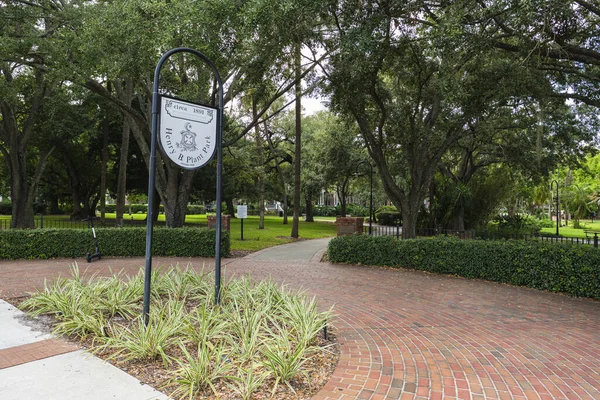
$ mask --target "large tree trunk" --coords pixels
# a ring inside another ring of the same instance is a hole
[[[313,201],[311,196],[306,196],[305,202],[306,206],[306,217],[305,221],[308,222],[314,222],[313,209]]]
[[[287,192],[285,184],[285,179],[279,163],[278,157],[277,157],[273,143],[265,122],[265,128],[266,138],[274,158],[276,168],[280,181],[282,187],[283,199],[283,224],[286,225],[288,224],[288,209]]]
[[[228,198],[224,198],[224,200],[226,204],[226,213],[228,216],[229,214],[231,218],[235,218],[235,210],[233,202],[233,198],[229,197]]]
[[[456,208],[456,213],[454,217],[454,229],[460,232],[464,231],[465,229],[464,219],[465,209],[463,204],[461,204]]]
[[[130,123],[129,118],[126,114],[124,117],[119,166],[117,187],[116,210],[116,225],[123,228],[123,223],[125,210],[126,194],[126,179],[130,133]]]
[[[264,198],[265,194],[263,156],[263,146],[261,134],[258,123],[255,126],[255,138],[257,153],[258,182],[259,190],[259,200],[258,204],[259,212],[259,229],[264,229]],[[254,96],[252,98],[252,105],[253,119],[255,120],[258,118],[257,113],[257,109],[256,102]]]
[[[30,101],[30,107],[25,114],[15,110],[15,106],[5,101],[0,100],[0,112],[2,116],[2,129],[0,129],[4,146],[0,146],[0,151],[3,155],[9,167],[11,178],[11,193],[12,211],[10,228],[34,228],[34,220],[33,203],[42,172],[46,165],[48,157],[53,150],[52,148],[40,157],[37,163],[36,170],[30,182],[27,167],[27,148],[41,110],[42,101],[46,93],[46,84],[42,72],[38,70],[35,73],[35,91]],[[7,86],[11,84],[13,79],[11,69],[7,64],[3,64],[1,71]]]
[[[107,180],[106,176],[107,174],[108,152],[108,139],[110,127],[110,123],[107,109],[106,115],[103,121],[103,141],[102,156],[101,165],[100,188],[100,223],[103,225],[105,222],[105,215],[106,193]]]
[[[341,215],[342,217],[346,217],[347,213],[347,205],[346,198],[345,194],[343,190],[336,190],[338,197],[338,198],[340,202],[340,206],[341,210],[340,209]]]
[[[28,204],[27,197],[28,199],[29,188],[26,179],[23,173],[27,173],[24,165],[13,169],[14,172],[11,175],[11,191],[12,211],[10,227],[20,229],[30,229],[35,227],[34,222],[34,214],[32,204]],[[13,165],[20,162],[11,156],[11,164]]]
[[[123,217],[125,212],[126,192],[126,179],[130,137],[131,119],[128,114],[124,112],[122,117],[124,117],[122,135],[117,186],[116,211],[116,226],[123,227]],[[119,85],[117,85],[117,92],[120,92],[120,97],[122,97],[124,103],[131,107],[132,93],[132,84],[131,79],[126,79],[122,91]]]
[[[193,178],[196,170],[186,170],[182,172],[179,168],[173,166],[169,166],[168,173],[167,191],[164,195],[159,191],[161,199],[165,208],[165,217],[167,227],[172,228],[180,227],[184,226],[188,200],[190,195]]]
[[[296,77],[295,92],[296,101],[295,106],[295,141],[294,164],[294,204],[293,219],[291,237],[295,238],[299,238],[299,221],[300,213],[301,191],[301,120],[302,116],[301,103],[301,43],[297,42],[295,46],[294,67]]]
[[[81,194],[79,172],[72,159],[67,156],[61,158],[64,164],[68,178],[68,185],[71,195],[72,211],[70,217],[71,220],[78,221],[87,217],[87,215],[82,207],[83,200]]]

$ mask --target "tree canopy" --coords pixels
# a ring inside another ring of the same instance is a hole
[[[309,1],[221,0],[209,2],[169,1],[14,0],[0,7],[0,153],[4,162],[1,182],[9,187],[13,213],[11,227],[32,227],[34,202],[69,202],[74,218],[94,212],[107,190],[116,200],[121,220],[126,193],[143,192],[145,173],[138,173],[149,161],[153,71],[159,57],[170,48],[185,46],[202,51],[215,63],[225,83],[225,193],[230,213],[235,199],[261,203],[266,199],[286,201],[293,187],[295,211],[299,211],[301,197],[307,214],[322,190],[336,190],[343,210],[351,194],[358,161],[371,160],[386,197],[402,212],[404,237],[414,237],[419,225],[440,225],[460,230],[485,222],[503,199],[496,195],[497,203],[481,201],[494,193],[492,182],[541,188],[558,167],[575,169],[595,151],[600,120],[600,7],[587,0],[471,0],[431,2],[420,0],[355,2],[344,0]],[[212,165],[201,171],[182,171],[160,154],[155,185],[171,227],[183,225],[189,200],[213,201]],[[205,104],[215,104],[216,78],[199,60],[187,55],[173,56],[161,71],[161,93]],[[329,100],[331,113],[298,118],[292,135],[289,108],[294,99],[317,92]],[[597,185],[578,183],[571,205],[598,191]]]

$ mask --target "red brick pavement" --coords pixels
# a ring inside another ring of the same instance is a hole
[[[224,260],[226,275],[250,274],[255,280],[270,276],[293,287],[306,289],[309,294],[316,295],[323,307],[335,305],[336,318],[333,323],[341,348],[340,361],[331,379],[314,399],[600,399],[600,303],[589,299],[580,299],[529,289],[407,270],[395,270],[311,262],[258,261],[247,258]],[[15,296],[42,286],[44,278],[68,273],[68,260],[0,262],[0,295]],[[108,266],[134,274],[143,263],[143,259],[104,259],[89,264],[89,272],[108,273]],[[174,259],[181,264],[190,261],[198,268],[209,260]],[[172,260],[155,258],[154,265],[169,264]]]
[[[50,339],[0,350],[0,369],[6,368],[30,362],[65,353],[74,351],[79,349],[78,347],[59,339]]]

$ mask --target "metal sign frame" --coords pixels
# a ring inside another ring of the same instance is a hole
[[[152,244],[154,213],[154,201],[156,165],[157,139],[160,120],[160,96],[158,92],[159,88],[160,70],[167,59],[177,53],[191,53],[203,60],[212,70],[218,85],[217,132],[216,143],[217,165],[216,194],[216,233],[215,266],[215,303],[220,304],[221,258],[221,213],[222,191],[222,168],[223,164],[222,145],[223,105],[223,83],[217,69],[210,59],[200,52],[194,49],[181,47],[169,50],[160,58],[154,72],[154,79],[152,105],[152,125],[149,170],[148,195],[148,206],[146,240],[143,316],[146,327],[149,322],[152,262]]]

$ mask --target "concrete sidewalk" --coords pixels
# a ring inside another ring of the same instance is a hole
[[[165,395],[146,385],[119,369],[65,341],[55,338],[16,308],[0,299],[0,400],[36,400],[40,399],[57,400],[81,400],[130,399],[134,400],[169,399]]]
[[[326,249],[329,242],[332,238],[321,238],[323,239],[304,240],[265,249],[248,255],[244,259],[252,260],[273,261],[286,261],[291,262],[295,261],[312,262],[319,262]]]

